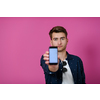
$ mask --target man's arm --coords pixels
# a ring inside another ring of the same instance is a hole
[[[49,70],[48,65],[45,63],[46,61],[43,59],[45,57],[42,55],[41,59],[40,59],[40,65],[44,71],[44,74],[45,74],[45,81],[46,81],[46,84],[51,84],[52,83],[53,84],[53,83],[57,83],[57,81],[56,80],[58,79],[53,77],[57,77],[56,73],[57,74],[57,71],[56,72],[54,71],[54,72]],[[56,79],[56,80],[53,79]],[[55,70],[55,69],[54,69]]]
[[[86,84],[85,81],[85,76],[83,64],[82,60],[80,58],[80,62],[81,74],[82,80],[82,84]]]
[[[58,58],[58,64],[56,65],[49,65],[49,52],[47,50],[46,52],[43,56],[44,61],[45,59],[45,64],[47,64],[50,71],[52,72],[56,72],[59,68],[59,55]]]

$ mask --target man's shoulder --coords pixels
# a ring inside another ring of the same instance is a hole
[[[42,58],[44,58],[43,54],[40,59],[40,63],[42,64],[39,65],[45,64],[45,60]]]
[[[81,59],[79,56],[71,54],[69,54],[72,59],[75,59],[80,61]]]
[[[43,54],[41,57],[41,60],[43,60]]]

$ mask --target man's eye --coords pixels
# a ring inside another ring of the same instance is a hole
[[[61,40],[64,40],[64,38],[61,38]]]
[[[58,39],[55,38],[54,40],[56,41]]]

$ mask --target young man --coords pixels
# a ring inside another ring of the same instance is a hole
[[[43,56],[42,54],[41,60],[40,62],[42,67],[44,71],[46,84],[85,84],[85,76],[83,66],[82,60],[77,56],[69,54],[66,50],[66,47],[68,43],[67,32],[65,28],[60,26],[55,26],[57,27],[53,27],[50,31],[49,34],[51,39],[50,42],[51,46],[57,46],[58,48],[58,64],[56,65],[49,65],[49,53],[47,50],[46,52]]]

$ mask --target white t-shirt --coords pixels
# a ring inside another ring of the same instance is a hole
[[[67,68],[67,71],[63,73],[62,74],[62,84],[74,84],[74,82],[72,74],[67,60],[63,60],[66,61],[67,64],[64,66],[63,67],[63,68]]]

